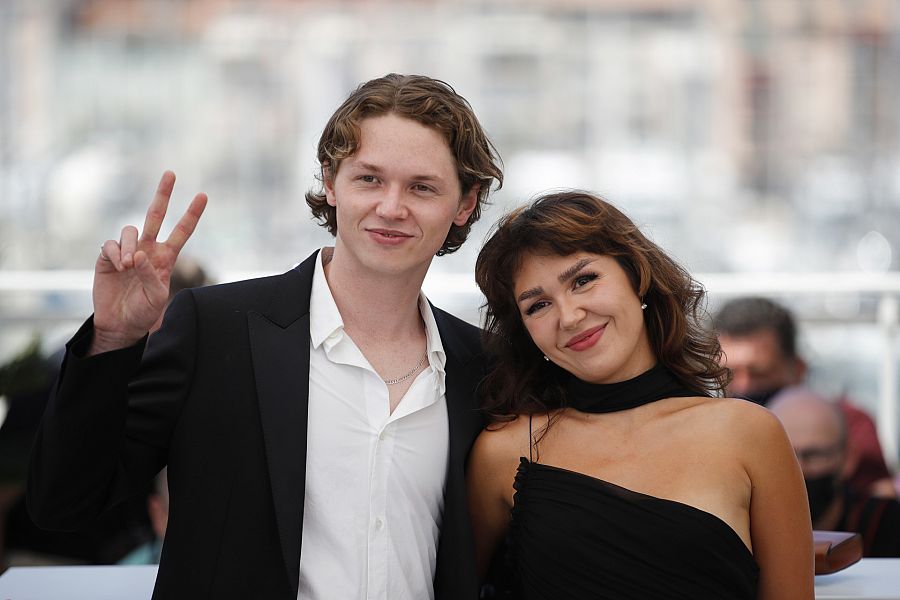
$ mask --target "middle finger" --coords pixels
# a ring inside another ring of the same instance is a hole
[[[158,235],[167,210],[168,205],[175,182],[175,174],[171,171],[165,171],[160,180],[157,190],[149,207],[146,215],[141,239],[147,241],[155,241]]]

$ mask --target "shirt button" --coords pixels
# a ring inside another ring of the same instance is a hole
[[[380,518],[376,518],[375,523],[375,529],[381,531],[379,530],[383,529],[384,523],[382,519]]]
[[[380,441],[384,441],[385,440],[387,436],[386,432],[382,431],[379,435],[379,439]]]

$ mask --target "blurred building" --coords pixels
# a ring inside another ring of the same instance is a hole
[[[312,184],[314,140],[331,109],[358,82],[390,70],[425,72],[447,79],[472,101],[502,151],[511,176],[501,203],[514,203],[547,186],[576,185],[604,192],[661,233],[666,244],[701,270],[782,269],[782,258],[740,250],[728,250],[735,233],[787,252],[798,268],[856,268],[856,245],[872,228],[895,246],[898,225],[885,218],[898,207],[898,76],[900,5],[894,0],[588,0],[511,2],[347,2],[116,0],[6,1],[0,9],[4,85],[0,105],[1,220],[5,242],[0,250],[0,265],[9,268],[83,267],[96,241],[138,213],[161,168],[175,166],[185,183],[208,190],[216,203],[201,241],[203,251],[223,255],[234,268],[267,268],[295,258],[324,239],[303,240],[309,224],[300,196]],[[683,235],[702,222],[709,235]]]

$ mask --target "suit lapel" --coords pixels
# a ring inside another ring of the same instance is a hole
[[[249,337],[268,467],[277,524],[286,572],[295,595],[298,588],[304,501],[308,413],[309,341],[309,297],[317,252],[286,275],[286,283],[272,299],[268,310],[248,313]]]
[[[466,346],[457,334],[457,327],[449,315],[433,307],[435,318],[447,356],[445,385],[449,427],[449,456],[447,468],[444,512],[440,535],[434,585],[437,599],[472,597],[476,594],[477,586],[474,557],[474,541],[468,512],[465,485],[465,463],[471,446],[483,426],[483,418],[478,408],[476,389],[482,375],[482,369],[471,364],[474,358],[471,348]]]
[[[480,369],[473,369],[467,363],[468,356],[456,356],[448,349],[446,369],[446,396],[450,436],[449,443],[449,468],[456,464],[464,465],[470,447],[483,425],[483,417],[479,411],[476,393],[477,377],[481,375]]]
[[[432,306],[435,319],[447,357],[445,384],[450,435],[450,464],[457,462],[462,464],[467,456],[472,443],[484,424],[476,392],[476,387],[484,373],[482,367],[472,368],[471,363],[476,357],[475,351],[480,354],[480,348],[472,348],[461,339],[456,330],[458,326],[453,323],[454,318],[443,311]]]

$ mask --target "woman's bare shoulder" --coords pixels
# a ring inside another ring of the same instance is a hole
[[[739,432],[757,439],[761,436],[768,436],[775,435],[780,437],[784,432],[782,425],[775,415],[766,408],[758,404],[743,399],[731,398],[721,398],[721,404],[728,417],[734,422],[735,427]]]
[[[748,432],[759,433],[766,430],[779,429],[780,424],[775,416],[767,409],[759,405],[742,399],[713,397],[680,398],[684,402],[683,408],[690,411],[692,418],[714,421],[719,425],[731,429]]]
[[[491,423],[481,432],[476,443],[489,452],[501,452],[514,451],[523,447],[527,450],[529,439],[529,415],[515,415],[509,420],[501,420]]]
[[[548,414],[543,414],[513,416],[510,420],[497,421],[487,426],[481,433],[475,443],[473,450],[473,455],[476,459],[494,462],[499,461],[505,463],[513,461],[517,463],[520,457],[529,457],[529,453],[531,440],[540,436],[548,424]]]
[[[769,410],[761,406],[742,399],[698,397],[679,399],[682,405],[672,414],[681,416],[680,423],[691,430],[697,436],[721,447],[732,447],[741,451],[737,454],[744,454],[746,450],[753,453],[773,442],[781,447],[786,436],[780,422]]]
[[[720,445],[731,447],[735,453],[749,470],[767,468],[772,464],[782,462],[786,459],[794,457],[793,451],[782,424],[774,414],[765,407],[745,400],[732,398],[712,398],[697,408],[702,408],[702,416],[697,420],[703,424],[702,428],[710,433]]]

